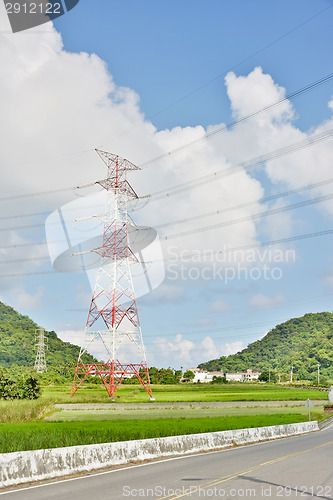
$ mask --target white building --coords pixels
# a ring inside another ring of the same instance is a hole
[[[261,374],[261,372],[253,372],[252,369],[247,369],[246,372],[228,373],[224,373],[221,371],[216,371],[210,372],[197,368],[189,368],[195,375],[193,381],[194,383],[198,382],[205,383],[212,382],[214,376],[217,377],[221,377],[226,376],[227,381],[231,381],[244,382],[257,380]]]
[[[227,373],[225,374],[227,381],[235,381],[242,382],[243,380],[243,374],[241,373]]]
[[[261,374],[261,372],[253,372],[252,369],[247,369],[246,372],[230,373],[226,373],[226,377],[227,381],[235,381],[244,382],[258,380],[258,379]]]
[[[205,383],[212,382],[214,376],[217,377],[223,377],[224,375],[224,373],[219,371],[209,372],[201,370],[195,372],[195,376],[193,380],[194,383],[198,382]]]
[[[247,369],[247,371],[243,373],[242,372],[243,380],[244,381],[251,381],[258,380],[258,379],[261,374],[261,372],[253,372],[252,369]]]

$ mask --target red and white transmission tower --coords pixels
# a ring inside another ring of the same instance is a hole
[[[105,207],[105,213],[100,216],[104,222],[103,241],[102,245],[92,251],[100,255],[100,263],[95,286],[93,293],[71,392],[72,397],[89,375],[100,376],[110,397],[114,397],[123,379],[127,376],[136,376],[153,401],[145,352],[133,284],[131,269],[131,263],[138,262],[129,245],[128,229],[134,225],[128,214],[128,201],[139,198],[127,180],[127,172],[140,169],[128,161],[118,156],[104,151],[96,150],[108,168],[107,179],[97,182],[108,192]],[[85,364],[82,358],[94,341],[102,341],[108,356],[108,362]],[[130,345],[134,345],[140,353],[141,363],[124,363],[116,359],[117,352],[124,340],[130,341]],[[96,330],[98,323],[104,327]]]

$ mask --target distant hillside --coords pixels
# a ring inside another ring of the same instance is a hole
[[[273,328],[264,338],[253,343],[239,353],[202,363],[199,367],[210,370],[223,370],[227,372],[243,371],[249,368],[260,371],[271,369],[281,373],[288,373],[292,364],[295,375],[301,380],[315,379],[317,375],[317,363],[320,362],[320,375],[333,380],[333,314],[328,312],[321,313],[310,313],[298,318],[291,319]]]
[[[0,366],[9,367],[14,364],[21,366],[34,366],[36,356],[35,341],[35,332],[37,325],[27,316],[23,316],[10,307],[0,302]],[[48,340],[48,350],[46,350],[46,362],[49,369],[53,366],[76,365],[80,349],[79,347],[63,341],[59,339],[54,331],[46,332]],[[94,358],[90,355],[86,355],[86,362],[93,362]]]

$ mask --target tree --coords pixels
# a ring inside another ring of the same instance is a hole
[[[263,371],[259,377],[258,380],[264,382],[268,382],[275,383],[276,381],[276,376],[275,372]]]
[[[38,399],[38,398],[41,394],[41,389],[38,377],[34,374],[30,372],[24,379],[22,390],[21,395],[22,393],[22,399]]]
[[[184,373],[183,377],[184,379],[188,379],[193,380],[195,376],[194,372],[190,370],[188,370]]]
[[[227,384],[228,382],[225,376],[221,377],[220,375],[219,377],[214,375],[212,380],[212,384]]]
[[[0,398],[7,400],[20,399],[37,399],[41,395],[39,379],[36,374],[30,372],[22,373],[22,371],[16,372],[18,371],[13,372],[4,368],[0,368]]]

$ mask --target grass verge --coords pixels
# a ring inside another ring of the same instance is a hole
[[[136,420],[72,422],[37,422],[0,424],[0,453],[72,446],[78,445],[104,443],[140,439],[209,432],[255,427],[286,424],[307,421],[306,415],[294,413],[276,415],[241,416],[204,418],[178,418]]]
[[[54,405],[49,401],[41,399],[39,400],[20,400],[6,401],[0,400],[0,423],[29,422],[33,420],[38,420],[44,417],[47,413],[52,411]]]

